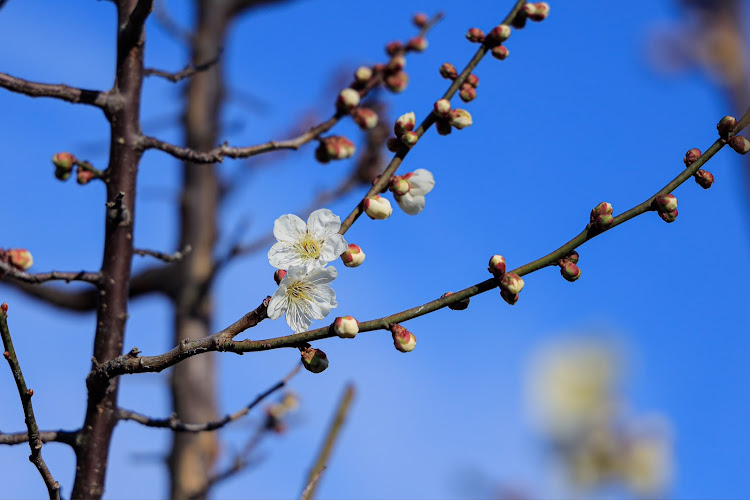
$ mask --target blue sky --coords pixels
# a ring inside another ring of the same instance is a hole
[[[625,351],[629,369],[623,396],[631,413],[658,413],[669,418],[675,438],[676,474],[670,496],[677,498],[740,497],[750,488],[745,466],[750,456],[746,307],[750,257],[747,196],[740,157],[726,147],[707,164],[717,183],[706,192],[690,181],[678,190],[680,218],[669,226],[652,213],[638,218],[579,248],[582,278],[571,285],[550,268],[528,276],[519,303],[510,308],[494,290],[473,299],[467,311],[442,311],[408,322],[419,343],[410,355],[396,352],[386,331],[362,334],[353,341],[330,339],[320,342],[332,363],[320,376],[302,372],[291,384],[303,403],[287,434],[264,442],[259,467],[219,487],[216,498],[285,498],[297,496],[344,386],[353,381],[358,391],[352,414],[320,485],[320,498],[472,498],[489,495],[502,484],[535,496],[564,496],[529,418],[524,401],[524,376],[530,359],[544,344],[569,337],[615,338]],[[595,9],[578,2],[553,2],[550,19],[512,34],[508,61],[484,60],[479,68],[478,98],[467,106],[475,125],[442,138],[431,131],[407,157],[403,172],[425,167],[435,174],[436,184],[423,213],[413,218],[396,209],[388,221],[360,220],[345,236],[367,252],[366,264],[353,270],[339,266],[337,314],[371,319],[414,306],[486,279],[487,258],[501,252],[512,268],[544,255],[581,231],[593,206],[606,199],[618,214],[649,197],[681,171],[683,153],[692,146],[705,150],[715,139],[715,123],[726,114],[740,115],[698,71],[664,77],[648,63],[650,33],[678,18],[672,2],[640,0]],[[462,68],[476,48],[462,39],[467,27],[491,28],[503,18],[511,2],[384,2],[292,2],[246,16],[235,24],[225,56],[230,93],[252,95],[250,107],[233,100],[225,115],[227,141],[244,146],[287,135],[294,122],[311,113],[322,118],[330,115],[338,73],[383,60],[385,42],[412,37],[411,13],[444,11],[446,16],[429,37],[429,51],[409,58],[410,85],[403,94],[387,96],[391,117],[413,110],[420,121],[448,86],[436,70],[446,60]],[[6,209],[1,247],[29,247],[37,271],[97,269],[101,258],[103,188],[55,181],[50,156],[67,149],[104,168],[109,129],[98,110],[0,92],[0,147],[4,177],[0,190]],[[10,0],[0,12],[0,71],[33,80],[104,89],[111,85],[114,62],[114,11],[110,2]],[[41,428],[75,428],[82,420],[95,316],[59,312],[3,287],[1,300],[10,303],[10,324]],[[260,168],[240,188],[222,212],[224,243],[240,220],[250,219],[249,240],[268,232],[277,216],[302,210],[319,190],[335,185],[348,172],[348,161],[319,166],[309,146]],[[168,433],[125,422],[116,429],[106,490],[108,498],[162,498],[167,490],[162,462]],[[164,154],[149,151],[141,163],[136,218],[136,246],[170,251],[175,245],[178,163]],[[235,411],[288,372],[299,358],[293,350],[222,357],[220,400],[223,411]],[[215,329],[234,321],[275,289],[264,253],[236,261],[219,279]],[[171,348],[170,313],[165,300],[150,298],[132,303],[125,345],[154,355]],[[143,100],[144,132],[178,142],[179,86],[148,79]],[[0,448],[4,498],[36,498],[45,492],[25,447]],[[167,376],[150,374],[123,378],[121,405],[155,416],[168,415]],[[148,25],[147,65],[174,71],[185,65],[185,50],[151,20]],[[21,431],[24,421],[9,371],[0,371],[0,430]],[[42,453],[66,492],[70,491],[75,460],[66,446],[51,444]],[[221,434],[226,455],[241,447],[253,426],[239,422]],[[287,334],[284,321],[266,321],[248,334],[251,339]],[[343,218],[359,200],[358,192],[328,207]],[[190,23],[189,2],[168,1],[179,22]],[[335,132],[359,137],[351,123],[342,123]],[[238,171],[241,163],[228,161],[221,168],[228,176]]]

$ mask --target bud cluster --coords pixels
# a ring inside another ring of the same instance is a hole
[[[416,124],[416,120],[414,112],[410,112],[402,115],[394,122],[394,132],[397,137],[388,139],[387,144],[388,149],[392,152],[397,152],[401,144],[411,147],[415,145],[419,139],[419,135],[414,131]]]
[[[471,73],[460,87],[459,92],[459,97],[465,102],[469,102],[475,99],[477,95],[476,88],[478,86],[479,80],[477,76]]]
[[[728,140],[729,136],[734,130],[736,126],[737,122],[736,118],[732,116],[725,116],[718,122],[717,126],[717,130],[721,139]]]
[[[389,325],[389,329],[392,334],[395,348],[401,352],[411,352],[415,347],[417,341],[415,335],[400,325],[395,323]]]
[[[657,211],[659,215],[665,222],[670,223],[675,221],[678,215],[677,207],[678,203],[676,197],[671,194],[662,194],[655,197],[652,203],[652,207]]]
[[[53,155],[52,160],[55,170],[54,174],[56,178],[62,181],[68,180],[71,176],[74,167],[77,167],[76,178],[78,184],[83,185],[88,184],[93,178],[103,178],[104,174],[88,162],[78,160],[72,153],[66,152],[61,152]]]
[[[534,3],[526,3],[524,6],[523,11],[528,18],[533,21],[539,22],[547,18],[549,14],[550,8],[549,4],[546,2],[538,2]]]
[[[319,145],[315,152],[316,159],[322,163],[327,163],[332,160],[336,160],[345,159],[353,156],[356,148],[353,142],[344,136],[330,136],[319,139]]]
[[[590,218],[590,223],[593,228],[598,231],[603,231],[611,227],[614,221],[612,205],[606,202],[601,202],[591,211]]]
[[[496,278],[499,285],[501,296],[508,304],[513,305],[518,301],[520,292],[524,286],[524,281],[520,276],[515,273],[506,273],[506,263],[505,258],[501,255],[495,255],[490,258],[488,271]]]
[[[577,264],[579,259],[579,255],[574,249],[565,256],[558,261],[558,262],[563,278],[570,282],[576,281],[581,276],[581,271]]]
[[[708,171],[699,168],[693,175],[694,178],[697,184],[706,189],[710,188],[714,181],[713,175]],[[701,157],[702,153],[698,148],[692,148],[687,151],[683,160],[685,164],[686,168],[688,168]],[[721,121],[718,127],[721,135]],[[726,117],[721,120],[723,121],[727,119],[733,117]]]
[[[10,249],[6,250],[0,249],[0,261],[7,263],[20,271],[27,271],[33,264],[33,256],[27,249],[19,248],[17,249]]]

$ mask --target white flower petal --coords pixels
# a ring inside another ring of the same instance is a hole
[[[410,215],[417,215],[424,209],[426,200],[424,195],[414,196],[411,191],[403,196],[396,196],[395,198],[398,204],[404,212]]]
[[[341,225],[340,218],[328,209],[320,209],[312,212],[309,217],[307,223],[307,231],[319,239],[324,239],[329,236],[338,233]]]
[[[348,249],[348,244],[342,235],[337,233],[330,236],[325,240],[321,250],[321,255],[320,260],[326,264],[335,260]]]
[[[425,169],[418,169],[413,172],[413,175],[408,180],[411,187],[409,193],[415,196],[422,196],[430,192],[434,188],[435,182],[433,174],[429,171]]]
[[[296,265],[302,265],[305,263],[295,248],[293,244],[285,241],[279,241],[272,246],[268,253],[269,262],[274,268],[286,270],[291,266]]]
[[[278,319],[282,314],[286,313],[287,309],[287,304],[285,298],[286,287],[280,287],[274,294],[269,302],[267,310],[268,317],[273,320]]]
[[[307,273],[306,280],[307,281],[315,286],[323,285],[329,283],[336,278],[338,274],[336,268],[332,266],[323,268],[323,267],[314,268]]]
[[[304,235],[306,228],[304,221],[295,215],[291,214],[285,214],[278,218],[274,223],[274,227],[273,234],[276,239],[283,242],[296,242]]]

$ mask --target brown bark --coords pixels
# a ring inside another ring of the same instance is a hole
[[[135,146],[140,135],[140,101],[143,72],[143,54],[144,42],[143,23],[151,8],[152,0],[121,0],[117,5],[117,24],[118,28],[116,77],[112,94],[118,96],[106,110],[111,126],[110,153],[108,172],[110,180],[107,186],[107,205],[105,219],[105,241],[101,270],[102,282],[99,288],[99,299],[94,347],[95,363],[101,363],[117,357],[122,350],[127,314],[129,283],[133,250],[133,227],[137,168],[141,154]],[[72,494],[72,498],[98,499],[103,492],[111,436],[117,420],[116,412],[118,386],[116,378],[103,383],[93,381],[90,385],[85,421],[78,438],[76,448],[77,467]]]

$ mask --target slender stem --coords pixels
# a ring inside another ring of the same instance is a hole
[[[39,431],[39,437],[43,443],[53,442],[57,442],[73,446],[75,446],[75,441],[79,431],[56,430],[58,431]],[[30,442],[29,441],[29,433],[27,432],[10,433],[6,434],[0,433],[0,445],[16,445]]]
[[[47,97],[60,99],[69,102],[74,103],[89,104],[104,109],[108,108],[111,103],[111,97],[108,92],[83,89],[72,87],[62,84],[47,84],[29,81],[4,73],[0,73],[0,87],[31,97]]]
[[[43,273],[29,273],[18,270],[8,263],[0,261],[0,273],[6,278],[10,278],[20,282],[32,284],[38,284],[50,281],[64,281],[68,283],[74,281],[87,282],[93,284],[98,284],[102,278],[99,272],[87,272],[83,271],[75,272],[68,272],[54,271]]]
[[[59,491],[60,487],[58,482],[53,477],[42,457],[41,451],[42,441],[37,423],[35,418],[31,399],[33,395],[33,390],[27,388],[12,341],[7,322],[7,315],[8,305],[4,303],[0,307],[0,333],[5,351],[4,355],[11,369],[16,384],[23,409],[28,432],[26,441],[28,441],[31,451],[29,459],[37,468],[44,481],[48,491],[49,499],[60,499]]]

